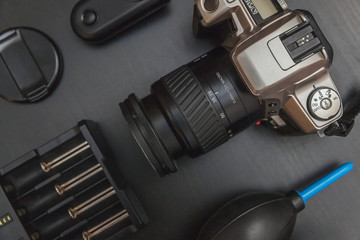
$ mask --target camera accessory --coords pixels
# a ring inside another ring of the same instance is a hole
[[[151,88],[151,94],[140,101],[133,94],[120,105],[131,130],[154,169],[161,175],[167,174],[176,171],[175,159],[187,154],[194,157],[207,152],[225,142],[235,134],[262,118],[262,112],[258,100],[248,92],[232,65],[227,51],[222,48],[218,48],[169,74],[153,84]]]
[[[133,93],[120,106],[134,136],[153,168],[161,175],[176,171],[174,160],[186,154],[192,157],[205,153],[218,146],[257,121],[261,121],[265,125],[289,134],[307,134],[316,132],[321,136],[330,135],[328,128],[335,129],[343,114],[343,108],[341,98],[332,80],[328,70],[332,62],[333,51],[311,13],[302,10],[290,11],[284,0],[244,0],[240,1],[218,0],[195,0],[194,31],[196,35],[207,36],[221,35],[223,42],[222,47],[208,53],[162,78],[151,86],[151,94],[140,101]],[[347,133],[351,130],[347,123],[346,127]],[[343,131],[339,128],[336,132]]]
[[[0,225],[0,238],[32,240],[74,239],[85,240],[99,239],[103,240],[115,234],[120,239],[144,226],[148,222],[148,218],[134,194],[125,184],[114,163],[103,154],[108,155],[104,141],[92,122],[88,121],[81,121],[78,125],[44,145],[28,153],[6,166],[0,169],[0,214],[2,221]]]
[[[13,28],[0,34],[0,97],[12,102],[33,102],[41,100],[50,93],[59,79],[62,66],[59,51],[52,40],[49,37],[37,30],[28,28]]]
[[[306,205],[306,201],[331,184],[349,172],[353,167],[353,163],[346,163],[302,191],[293,191],[286,195],[275,193],[252,193],[241,196],[229,202],[219,209],[205,224],[199,234],[197,240],[219,240],[217,239],[228,240],[238,239],[245,240],[289,240],[295,225],[297,214],[304,209]]]
[[[100,43],[107,40],[155,12],[167,4],[171,0],[143,0],[139,1],[129,0],[106,0],[105,2],[102,0],[81,0],[74,8],[71,15],[71,24],[74,31],[79,37],[91,43]]]

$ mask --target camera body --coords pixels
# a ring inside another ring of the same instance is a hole
[[[260,100],[263,111],[264,121],[274,128],[294,127],[304,134],[317,132],[321,135],[327,127],[342,117],[343,111],[343,106],[341,98],[328,70],[332,62],[333,50],[310,13],[302,10],[290,10],[284,0],[195,0],[194,17],[194,33],[198,36],[214,36],[221,39],[223,47],[229,51],[231,61],[250,93]]]
[[[328,70],[332,62],[333,50],[311,14],[302,10],[289,10],[284,0],[195,0],[193,28],[196,36],[203,37],[212,37],[220,40],[222,46],[214,49],[164,76],[151,85],[150,94],[141,99],[132,94],[119,105],[136,140],[152,167],[161,175],[169,174],[177,170],[176,160],[185,155],[195,157],[206,153],[223,144],[237,134],[259,121],[288,135],[296,135],[317,133],[321,136],[346,136],[353,125],[353,118],[347,114],[343,117],[343,105],[337,89],[331,78]]]

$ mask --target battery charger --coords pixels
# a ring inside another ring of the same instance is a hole
[[[148,218],[141,205],[132,191],[126,184],[113,160],[111,159],[104,140],[93,122],[83,120],[78,125],[42,146],[29,152],[11,163],[0,169],[0,239],[13,240],[104,240],[116,234],[117,239],[121,239],[143,227],[148,222]]]

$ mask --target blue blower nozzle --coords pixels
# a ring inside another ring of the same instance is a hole
[[[296,191],[300,196],[306,205],[306,201],[327,187],[345,175],[349,172],[350,172],[354,165],[354,164],[350,162],[342,165],[335,170],[319,180],[314,183],[308,187],[301,191]]]

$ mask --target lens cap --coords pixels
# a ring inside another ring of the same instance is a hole
[[[49,94],[59,78],[61,66],[60,56],[58,50],[50,38],[37,30],[28,28],[15,28],[6,31],[0,34],[0,97],[12,102],[35,102],[41,100]]]

